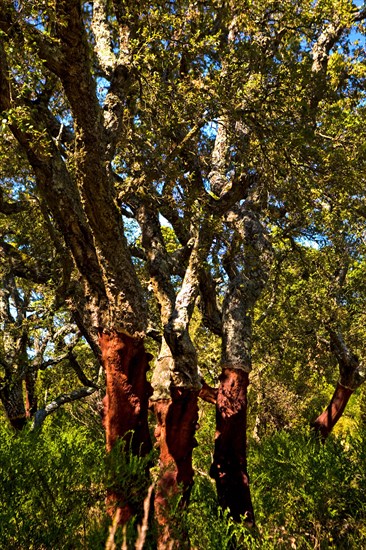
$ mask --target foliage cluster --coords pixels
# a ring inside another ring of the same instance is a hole
[[[0,536],[2,548],[37,549],[78,548],[93,547],[88,543],[95,527],[103,516],[102,512],[104,493],[100,474],[104,468],[103,460],[104,452],[103,439],[91,439],[89,431],[74,422],[63,413],[51,421],[41,433],[25,430],[20,434],[14,434],[2,421],[0,452],[1,473]]]
[[[154,382],[162,397],[166,384],[199,389],[201,372],[212,386],[219,381],[219,362],[252,369],[249,397],[249,461],[257,519],[257,532],[248,533],[219,509],[209,472],[214,434],[213,407],[202,406],[195,459],[196,481],[189,510],[182,515],[177,501],[170,503],[171,511],[189,531],[195,548],[323,548],[362,547],[365,542],[365,477],[361,466],[365,457],[364,392],[350,403],[344,424],[324,448],[304,431],[330,397],[339,375],[335,342],[342,341],[353,366],[352,391],[356,388],[356,369],[366,354],[365,309],[365,53],[359,42],[365,33],[366,8],[351,0],[202,2],[183,0],[149,2],[60,0],[8,1],[0,2],[0,102],[2,133],[0,144],[0,399],[12,426],[26,429],[16,436],[1,425],[0,462],[2,469],[0,520],[2,544],[17,548],[104,548],[108,526],[101,511],[105,489],[121,488],[132,505],[149,489],[146,474],[151,456],[142,461],[118,444],[106,461],[99,415],[104,385],[100,367],[100,334],[112,333],[153,336],[146,349],[169,356],[169,367]],[[46,420],[42,431],[30,432],[27,422],[37,410],[45,417],[62,406],[92,393],[81,406],[69,406]],[[125,532],[130,547],[136,537],[135,517]],[[106,402],[106,417],[117,399],[113,389]],[[118,530],[115,541],[121,545],[125,534]]]
[[[195,479],[189,511],[181,514],[180,521],[188,526],[192,547],[198,550],[257,549],[321,549],[362,548],[366,542],[366,475],[364,465],[366,457],[366,428],[360,415],[356,431],[341,431],[324,445],[313,439],[304,426],[289,430],[273,431],[258,441],[249,439],[249,465],[253,495],[256,505],[257,526],[253,532],[235,523],[218,506],[214,485],[208,474],[214,429],[214,408],[207,405],[202,409],[198,434],[199,445],[194,455]],[[103,438],[91,435],[89,430],[69,415],[70,409],[48,418],[41,433],[26,431],[15,435],[3,423],[1,427],[0,462],[2,466],[0,489],[1,493],[0,516],[1,548],[33,549],[37,550],[78,549],[103,550],[108,536],[108,523],[104,511],[105,488],[110,465],[106,464]],[[119,464],[123,463],[123,483],[133,491],[147,491],[146,487],[135,483],[138,478],[144,483],[144,465],[119,447]],[[135,520],[130,521],[125,535],[121,529],[116,532],[115,543],[121,545],[126,535],[129,548],[133,548],[137,536]],[[154,544],[148,536],[145,548],[153,550]],[[151,523],[148,531],[152,535],[155,528]],[[172,504],[171,513],[177,513]]]
[[[324,446],[309,436],[306,430],[299,428],[289,431],[283,431],[269,435],[258,443],[252,440],[249,447],[249,466],[254,475],[251,479],[253,499],[256,503],[256,513],[257,529],[251,533],[230,521],[216,506],[215,493],[209,479],[204,476],[197,476],[193,499],[191,517],[192,538],[196,543],[196,548],[225,549],[229,548],[262,549],[316,549],[363,548],[366,540],[366,504],[365,499],[366,477],[363,465],[366,448],[366,436],[364,425],[355,433],[332,438]]]

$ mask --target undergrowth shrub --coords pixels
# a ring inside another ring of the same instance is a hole
[[[0,494],[0,547],[6,549],[75,549],[88,547],[90,534],[94,524],[100,525],[104,498],[104,490],[101,484],[101,472],[103,472],[104,448],[103,441],[91,440],[86,429],[68,423],[66,418],[59,415],[46,422],[42,431],[38,433],[25,430],[18,434],[11,431],[6,424],[0,424],[0,457],[1,471]]]
[[[104,550],[112,520],[106,515],[105,502],[106,491],[119,488],[137,508],[142,505],[148,491],[149,481],[146,473],[153,460],[152,454],[142,458],[135,457],[123,441],[118,442],[111,453],[106,454],[104,438],[92,437],[89,429],[79,425],[60,411],[45,422],[41,431],[33,433],[29,427],[16,434],[4,423],[0,423],[0,550],[31,550]],[[128,524],[124,533],[120,527],[115,532],[115,544],[120,548],[124,539],[132,549],[137,537],[137,525],[140,518],[134,517]],[[155,534],[154,527],[150,526],[145,547],[152,547]]]
[[[250,470],[252,474],[252,491],[259,529],[264,525],[270,525],[276,548],[288,548],[289,541],[295,548],[360,548],[365,546],[366,538],[366,490],[366,473],[362,465],[366,446],[365,435],[360,432],[355,436],[348,436],[344,439],[332,437],[323,445],[318,441],[310,437],[308,433],[294,432],[280,432],[258,445],[253,444],[250,456]]]
[[[349,435],[334,435],[323,445],[309,435],[308,430],[282,431],[264,438],[260,442],[250,441],[248,451],[248,467],[257,526],[251,530],[235,523],[218,507],[215,486],[208,474],[212,458],[214,430],[214,408],[207,407],[200,418],[199,445],[194,451],[195,481],[188,510],[184,511],[172,501],[172,515],[189,529],[191,547],[197,550],[357,549],[366,548],[366,428],[362,423]],[[105,489],[119,485],[140,503],[145,498],[149,482],[146,477],[146,469],[156,458],[149,456],[142,460],[132,456],[121,442],[106,460],[103,439],[91,435],[87,428],[78,426],[65,415],[60,414],[48,420],[39,434],[27,430],[15,435],[4,423],[0,425],[0,548],[22,550],[104,549],[111,521],[105,514]],[[116,547],[121,548],[124,539],[129,549],[134,548],[137,530],[137,518],[133,518],[125,530],[117,529],[115,536]],[[155,549],[156,529],[150,521],[145,549]]]
[[[154,463],[155,450],[144,456],[137,456],[133,454],[131,448],[125,440],[118,440],[114,446],[111,452],[106,455],[106,465],[103,486],[105,490],[123,494],[126,499],[134,510],[138,510],[138,512],[127,524],[125,528],[117,527],[114,537],[114,542],[117,548],[121,548],[122,543],[127,544],[128,548],[134,548],[138,533],[138,525],[142,522],[144,501],[148,493],[151,480],[148,472]],[[154,546],[154,541],[156,534],[155,526],[150,520],[145,546],[146,548]]]
[[[263,439],[259,442],[249,441],[248,467],[251,478],[251,490],[257,525],[255,529],[249,530],[232,522],[226,513],[218,508],[214,484],[207,474],[200,469],[196,475],[189,515],[192,547],[202,550],[253,549],[358,549],[366,547],[366,433],[360,425],[353,436],[339,437],[331,436],[324,445],[310,436],[308,430],[284,431]],[[206,447],[205,462],[209,462],[213,450]],[[207,434],[203,434],[204,442]]]

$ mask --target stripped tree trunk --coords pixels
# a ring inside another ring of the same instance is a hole
[[[214,456],[210,474],[215,480],[219,502],[223,509],[229,509],[232,518],[238,522],[242,519],[250,526],[254,524],[254,516],[249,486],[249,477],[247,472],[246,441],[247,389],[249,382],[249,373],[251,369],[251,358],[252,326],[251,317],[248,313],[248,302],[242,292],[241,277],[231,282],[223,304],[223,365],[216,407],[216,427]]]
[[[220,379],[220,385],[217,400],[215,447],[214,458],[210,473],[216,482],[219,504],[224,509],[229,509],[234,520],[239,521],[243,516],[247,525],[251,525],[255,522],[249,487],[249,479],[247,471],[246,448],[246,423],[247,401],[247,387],[249,383],[248,373],[242,370],[224,367]]]
[[[149,397],[152,393],[150,384],[146,381],[146,373],[149,368],[149,360],[151,356],[145,352],[142,341],[118,332],[114,331],[107,333],[102,331],[99,335],[99,340],[102,356],[102,362],[106,375],[106,395],[104,399],[104,412],[103,421],[106,432],[106,442],[107,450],[111,451],[118,439],[123,439],[126,443],[125,452],[132,451],[135,455],[144,456],[151,450],[151,442],[147,419]],[[116,486],[107,494],[107,508],[111,515],[118,514],[118,523],[124,523],[142,510],[135,510],[125,497],[123,490]]]
[[[129,66],[129,30],[120,11],[116,14],[116,25],[120,27],[120,36],[125,37],[122,55],[117,57],[107,42],[99,49],[100,61],[112,83],[102,107],[99,99],[93,74],[92,58],[82,3],[76,0],[62,0],[55,5],[55,17],[63,23],[55,26],[53,46],[42,31],[33,33],[34,26],[25,24],[34,39],[34,52],[41,55],[45,65],[63,89],[71,112],[72,126],[69,131],[74,147],[69,152],[54,135],[55,128],[59,128],[59,137],[62,142],[63,126],[56,120],[46,99],[35,115],[29,110],[30,125],[45,137],[42,147],[35,148],[33,135],[15,121],[9,128],[25,153],[36,178],[36,192],[49,211],[73,258],[78,274],[78,283],[68,297],[79,328],[104,366],[107,379],[107,394],[105,402],[105,424],[107,432],[107,447],[109,451],[118,438],[129,437],[130,432],[136,432],[131,440],[133,453],[146,453],[150,447],[147,425],[147,406],[149,387],[145,378],[149,361],[142,344],[146,326],[146,310],[142,289],[133,265],[125,236],[122,217],[117,205],[112,166],[117,144],[125,128],[123,116],[126,110],[126,98],[134,76]],[[0,91],[0,106],[3,111],[17,106],[5,53],[2,49],[0,57],[0,73],[4,79]],[[94,18],[95,39],[98,46],[104,37],[107,4],[100,2]],[[126,514],[121,514],[121,521],[127,520],[131,513],[127,495],[116,495],[128,509]],[[10,9],[3,32],[11,29],[13,15]],[[109,54],[107,62],[104,55],[107,50]]]
[[[251,358],[252,338],[252,322],[253,308],[267,281],[271,256],[271,246],[265,229],[260,222],[255,205],[248,200],[245,205],[234,208],[227,216],[226,223],[233,233],[224,264],[229,280],[228,288],[223,302],[222,323],[222,362],[223,366],[218,393],[216,409],[216,427],[214,455],[210,473],[215,480],[219,502],[224,509],[228,508],[234,521],[244,520],[248,526],[254,525],[254,516],[249,486],[249,477],[247,472],[246,441],[247,391],[249,376],[252,366]]]
[[[323,441],[327,438],[342,415],[350,398],[354,391],[353,389],[345,387],[338,381],[336,388],[328,406],[324,412],[318,416],[318,418],[313,422],[312,426],[316,433],[318,433]]]
[[[203,400],[212,404],[216,404],[218,395],[218,389],[209,386],[203,378],[201,378],[201,381],[202,387],[199,393],[199,398]]]
[[[198,391],[194,392],[190,389],[172,386],[171,379],[174,368],[174,362],[171,351],[164,338],[156,364],[152,380],[154,391],[152,401],[157,423],[155,431],[156,445],[159,449],[159,476],[156,484],[154,505],[156,518],[159,530],[158,537],[158,550],[178,548],[182,547],[182,540],[186,540],[187,547],[189,547],[188,533],[186,533],[178,511],[185,507],[189,500],[189,496],[193,480],[192,451],[195,445],[195,432],[198,416],[197,396]]]
[[[154,389],[158,395],[170,392],[170,402],[157,402],[154,409],[159,413],[159,421],[157,433],[160,450],[160,459],[161,475],[156,491],[156,513],[161,529],[158,545],[160,549],[166,548],[166,541],[170,539],[170,548],[178,548],[182,543],[177,543],[177,536],[182,528],[181,518],[171,518],[168,524],[165,518],[171,507],[169,501],[171,495],[180,495],[180,506],[185,506],[189,500],[190,490],[193,483],[192,451],[196,444],[195,435],[198,417],[198,407],[197,402],[201,384],[198,372],[196,351],[189,335],[189,324],[199,286],[198,274],[201,257],[206,251],[206,247],[201,241],[201,232],[197,237],[190,257],[181,288],[175,301],[174,308],[165,326],[162,350],[166,349],[167,357],[159,366],[168,369],[168,378],[165,376],[158,381],[158,372],[152,382],[159,381]],[[181,533],[179,538],[186,541],[187,547],[189,547],[188,533]]]
[[[149,368],[148,362],[151,356],[145,352],[143,343],[122,333],[116,332],[101,333],[99,337],[103,365],[106,375],[106,396],[104,400],[105,409],[104,418],[104,424],[106,431],[106,438],[107,450],[111,450],[118,439],[124,437],[131,441],[133,451],[144,455],[151,450],[151,444],[147,420],[148,401],[151,394],[151,387],[146,378],[146,373]]]
[[[328,327],[328,331],[330,334],[331,348],[337,359],[339,365],[340,377],[330,402],[325,411],[316,418],[312,425],[313,430],[320,436],[323,442],[327,438],[342,415],[352,394],[365,381],[365,375],[362,364],[360,364],[359,360],[349,349],[345,343],[340,332],[337,332]]]
[[[196,445],[195,434],[198,417],[197,392],[172,387],[171,394],[171,399],[159,400],[154,403],[154,408],[157,419],[157,426],[155,432],[156,439],[159,443],[160,455],[160,474],[155,497],[155,513],[160,529],[158,544],[158,548],[162,550],[168,548],[190,548],[189,541],[184,530],[179,511],[187,505],[193,483],[192,451]],[[174,508],[179,515],[174,517]]]
[[[155,492],[155,513],[159,526],[158,546],[159,550],[170,548],[182,548],[182,541],[185,541],[185,547],[189,548],[189,539],[181,515],[176,512],[183,509],[188,503],[193,481],[192,451],[196,444],[195,435],[198,418],[198,396],[201,386],[197,368],[197,357],[186,327],[179,336],[170,334],[170,338],[177,338],[178,342],[171,341],[171,348],[164,338],[152,381],[154,392],[153,398],[154,408],[157,418],[157,426],[155,434],[160,453],[159,458],[160,473]]]

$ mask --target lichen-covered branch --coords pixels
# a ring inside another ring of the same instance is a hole
[[[154,294],[160,306],[161,320],[163,325],[167,323],[175,304],[175,291],[171,280],[172,272],[172,266],[166,248],[160,225],[158,212],[145,204],[143,203],[136,208],[136,218],[139,223],[142,233],[142,242],[147,258],[147,267]]]
[[[111,29],[108,21],[107,2],[106,0],[93,0],[93,9],[92,28],[95,39],[95,52],[98,58],[101,67],[108,77],[109,76],[116,64],[116,56],[113,50],[111,38]]]
[[[201,386],[197,369],[197,357],[195,349],[189,335],[188,329],[199,288],[200,281],[199,276],[200,268],[201,264],[206,258],[212,242],[212,236],[206,224],[203,224],[197,231],[197,232],[183,280],[175,302],[175,306],[168,322],[164,327],[164,336],[168,344],[174,358],[174,371],[172,374],[172,378],[174,386],[194,389],[199,390]]]
[[[97,391],[95,387],[84,387],[73,391],[67,394],[63,394],[59,395],[56,399],[47,405],[42,409],[37,410],[34,416],[34,420],[33,427],[34,430],[39,430],[47,416],[58,410],[62,405],[87,397],[91,395]]]
[[[351,352],[349,348],[346,344],[340,332],[328,327],[328,331],[330,335],[331,343],[331,349],[338,361],[340,374],[339,383],[343,386],[355,391],[365,380],[366,374],[363,364],[355,354]]]

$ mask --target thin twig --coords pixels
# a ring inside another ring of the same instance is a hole
[[[120,514],[118,509],[117,509],[115,514],[114,515],[112,524],[109,529],[109,534],[108,538],[106,542],[105,550],[115,550],[116,547],[115,542],[115,536],[117,529],[120,517]]]
[[[142,523],[138,528],[138,537],[136,541],[135,550],[143,550],[144,544],[145,544],[146,536],[148,529],[148,522],[149,514],[151,499],[152,492],[154,488],[154,484],[150,484],[147,495],[144,501],[144,515]]]

